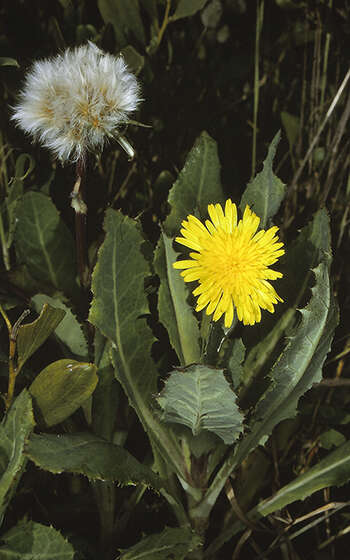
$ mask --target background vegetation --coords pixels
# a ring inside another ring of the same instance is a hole
[[[204,129],[217,141],[225,195],[238,201],[251,177],[260,169],[270,143],[279,128],[283,131],[275,161],[274,170],[287,186],[287,196],[276,219],[284,242],[288,245],[316,211],[325,206],[330,214],[334,257],[332,268],[333,290],[340,306],[340,323],[324,369],[325,379],[300,401],[297,419],[281,423],[264,449],[260,448],[244,469],[256,469],[256,477],[250,475],[249,491],[236,490],[240,516],[250,505],[254,497],[265,498],[324,457],[328,451],[348,440],[350,420],[350,387],[348,358],[350,339],[347,315],[349,310],[349,261],[350,144],[349,135],[350,100],[348,54],[350,30],[350,5],[348,1],[319,0],[314,2],[221,0],[171,1],[163,0],[51,0],[3,0],[0,10],[1,101],[0,114],[0,191],[4,202],[10,181],[22,184],[25,192],[36,191],[50,195],[68,228],[74,233],[74,217],[68,199],[74,183],[74,168],[62,167],[12,125],[9,118],[25,71],[34,59],[46,57],[90,39],[112,54],[121,51],[141,81],[144,100],[136,119],[152,128],[130,127],[126,132],[138,155],[131,163],[116,144],[111,144],[98,160],[90,159],[87,188],[89,257],[93,264],[104,236],[102,226],[106,206],[122,210],[124,214],[139,218],[147,238],[155,246],[160,234],[159,222],[168,214],[167,194],[197,137]],[[92,489],[86,478],[69,474],[55,475],[29,464],[7,511],[2,528],[4,532],[25,517],[59,529],[76,548],[78,558],[95,558],[101,542],[99,514]],[[271,515],[265,525],[250,537],[250,557],[289,558],[337,558],[349,530],[349,486],[327,488],[303,502],[298,501],[281,515]],[[116,546],[127,549],[145,535],[176,525],[164,499],[150,490],[143,490],[140,496],[127,503],[132,510],[121,512]],[[5,243],[2,236],[0,297],[14,323],[39,288],[23,266],[23,256],[12,246],[14,222]],[[62,348],[51,338],[29,361],[17,386],[17,393],[47,364],[62,357]],[[140,461],[145,459],[147,440],[121,396],[123,414],[119,424],[125,426],[126,446]],[[152,354],[164,375],[177,362],[164,329],[158,322],[151,326],[157,338]],[[6,394],[8,370],[8,337],[5,323],[0,325],[1,392]],[[238,540],[222,550],[220,558],[237,558],[244,543]],[[120,501],[132,494],[129,487],[118,489]],[[77,296],[77,308],[82,320],[87,309]],[[150,305],[156,305],[152,281],[149,287]],[[74,422],[83,426],[83,414],[77,411]],[[224,496],[216,506],[218,510],[227,508]],[[220,529],[213,524],[213,535]],[[241,488],[245,485],[242,471]]]

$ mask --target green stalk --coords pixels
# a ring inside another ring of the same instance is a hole
[[[115,532],[114,524],[115,516],[115,504],[116,498],[115,494],[116,488],[114,482],[102,480],[93,480],[91,484],[98,508],[100,523],[100,545],[102,554],[106,554],[111,549]]]
[[[206,492],[201,502],[197,506],[192,509],[191,514],[192,519],[198,518],[198,520],[207,519],[209,516],[211,511],[215,504],[220,493],[224,487],[227,480],[235,468],[244,458],[244,449],[242,444],[239,449],[242,450],[239,456],[233,450],[215,477],[212,483]]]
[[[79,275],[80,283],[82,289],[87,290],[89,286],[89,274],[88,257],[86,239],[86,223],[87,207],[83,199],[83,195],[86,170],[84,160],[80,159],[76,165],[76,173],[77,179],[71,194],[71,205],[75,212],[75,231],[76,245],[77,267]]]
[[[321,109],[322,109],[324,105],[325,93],[327,77],[327,71],[329,52],[330,45],[331,35],[330,33],[326,33],[326,39],[325,43],[323,63],[321,83],[321,98],[320,103]],[[332,7],[332,0],[329,0],[329,5],[328,3],[330,10]]]
[[[258,107],[259,105],[259,63],[260,41],[260,37],[262,30],[263,25],[264,7],[264,0],[257,0],[256,25],[255,50],[254,80],[254,97],[253,130],[252,158],[252,174],[251,178],[253,179],[255,175],[256,165],[256,156],[257,134]]]
[[[0,214],[0,240],[2,248],[3,258],[4,264],[6,271],[10,271],[10,262],[8,249],[7,242],[4,229],[3,221],[1,213]]]

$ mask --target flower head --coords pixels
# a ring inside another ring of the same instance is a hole
[[[207,315],[213,314],[213,320],[216,321],[225,313],[225,327],[230,327],[233,321],[235,308],[239,320],[246,324],[252,325],[261,320],[261,308],[274,313],[274,304],[283,301],[277,294],[269,281],[282,277],[282,273],[269,269],[284,252],[283,245],[275,235],[278,229],[275,225],[267,230],[257,231],[261,219],[246,206],[242,219],[237,222],[237,207],[230,199],[226,201],[224,212],[221,204],[207,206],[211,220],[206,220],[205,225],[193,215],[189,215],[182,223],[181,233],[183,237],[176,237],[176,241],[196,251],[190,254],[191,260],[183,260],[173,263],[174,268],[183,269],[181,274],[186,282],[198,281],[199,285],[192,293],[198,297],[196,311],[206,308]]]
[[[22,129],[31,134],[58,157],[62,161],[77,161],[84,157],[87,151],[101,151],[108,138],[118,137],[121,126],[128,122],[128,115],[135,110],[141,100],[139,96],[139,87],[136,77],[129,71],[122,57],[117,58],[100,50],[92,42],[83,46],[67,50],[62,54],[50,59],[35,62],[28,74],[18,104],[12,117]]]

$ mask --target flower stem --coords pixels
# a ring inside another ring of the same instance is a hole
[[[6,271],[10,271],[10,263],[8,247],[3,223],[2,217],[0,214],[0,240],[2,248],[4,266],[5,266]]]
[[[21,368],[23,364],[16,367],[15,359],[17,338],[18,331],[21,324],[24,319],[30,312],[29,310],[25,310],[13,326],[11,324],[5,311],[0,304],[0,312],[6,324],[8,330],[9,336],[9,371],[8,388],[7,393],[5,399],[5,406],[6,412],[10,407],[13,400],[16,380],[17,376],[20,372]]]
[[[157,37],[158,42],[158,46],[159,46],[162,40],[165,31],[170,20],[169,15],[171,4],[171,0],[167,0],[163,21],[158,33],[158,39]]]
[[[77,162],[76,169],[76,174],[77,178],[71,195],[71,205],[75,212],[75,223],[76,243],[77,265],[81,287],[86,290],[89,285],[89,273],[87,249],[86,238],[86,221],[87,207],[83,199],[85,172],[85,163],[82,159]]]

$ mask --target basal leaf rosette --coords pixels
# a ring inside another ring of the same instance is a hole
[[[190,215],[182,223],[181,236],[175,238],[177,242],[196,251],[190,253],[191,259],[178,261],[172,264],[176,269],[183,269],[181,273],[185,282],[199,281],[199,285],[192,291],[197,298],[196,312],[206,308],[207,315],[213,314],[213,320],[218,321],[224,313],[226,329],[232,325],[235,309],[238,319],[246,325],[252,325],[261,320],[261,308],[273,313],[275,304],[282,301],[269,281],[283,277],[282,273],[269,268],[284,254],[283,244],[276,235],[278,227],[274,226],[266,230],[257,231],[261,220],[247,205],[244,211],[242,219],[238,220],[236,205],[228,198],[224,210],[220,204],[209,204],[208,209],[210,220],[205,220],[205,226],[196,216]]]

